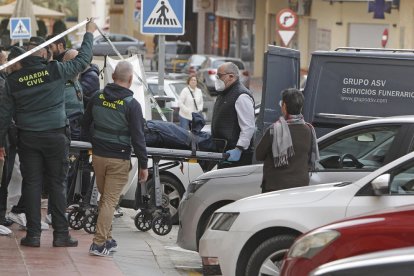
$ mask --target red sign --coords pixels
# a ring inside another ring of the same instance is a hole
[[[382,47],[386,48],[385,47],[388,41],[388,29],[386,29],[388,28],[384,29],[382,36],[381,43]]]
[[[290,9],[281,9],[277,15],[277,23],[280,29],[286,30],[290,30],[294,28],[297,24],[298,22],[298,18],[296,13]]]

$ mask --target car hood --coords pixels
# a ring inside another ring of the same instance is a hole
[[[249,175],[253,173],[258,172],[262,173],[263,168],[263,164],[259,164],[255,165],[244,166],[229,168],[214,170],[203,174],[196,179],[215,179],[222,178],[235,177],[239,177]]]
[[[326,197],[335,191],[351,184],[350,182],[336,182],[334,183],[322,184],[289,189],[266,193],[247,197],[225,206],[219,209],[219,212],[243,212],[255,210],[274,208],[280,207],[306,205],[309,203],[318,201]]]

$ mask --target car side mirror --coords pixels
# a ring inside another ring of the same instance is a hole
[[[389,192],[389,186],[390,178],[391,178],[390,174],[383,174],[374,179],[371,183],[374,193],[374,194],[379,196],[381,195],[388,194]]]

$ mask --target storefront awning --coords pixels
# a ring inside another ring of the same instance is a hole
[[[64,18],[66,14],[53,10],[49,9],[33,4],[33,10],[35,17],[54,18]],[[16,2],[14,2],[9,4],[0,6],[0,17],[11,17],[15,8]]]

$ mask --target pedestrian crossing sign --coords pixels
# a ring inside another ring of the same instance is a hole
[[[141,10],[142,11],[141,18],[141,33],[146,34],[173,35],[182,35],[185,31],[184,27],[185,19],[185,0],[143,0]]]
[[[20,18],[10,18],[10,38],[13,39],[30,39],[31,37],[31,19],[27,17],[27,18],[22,17]]]

